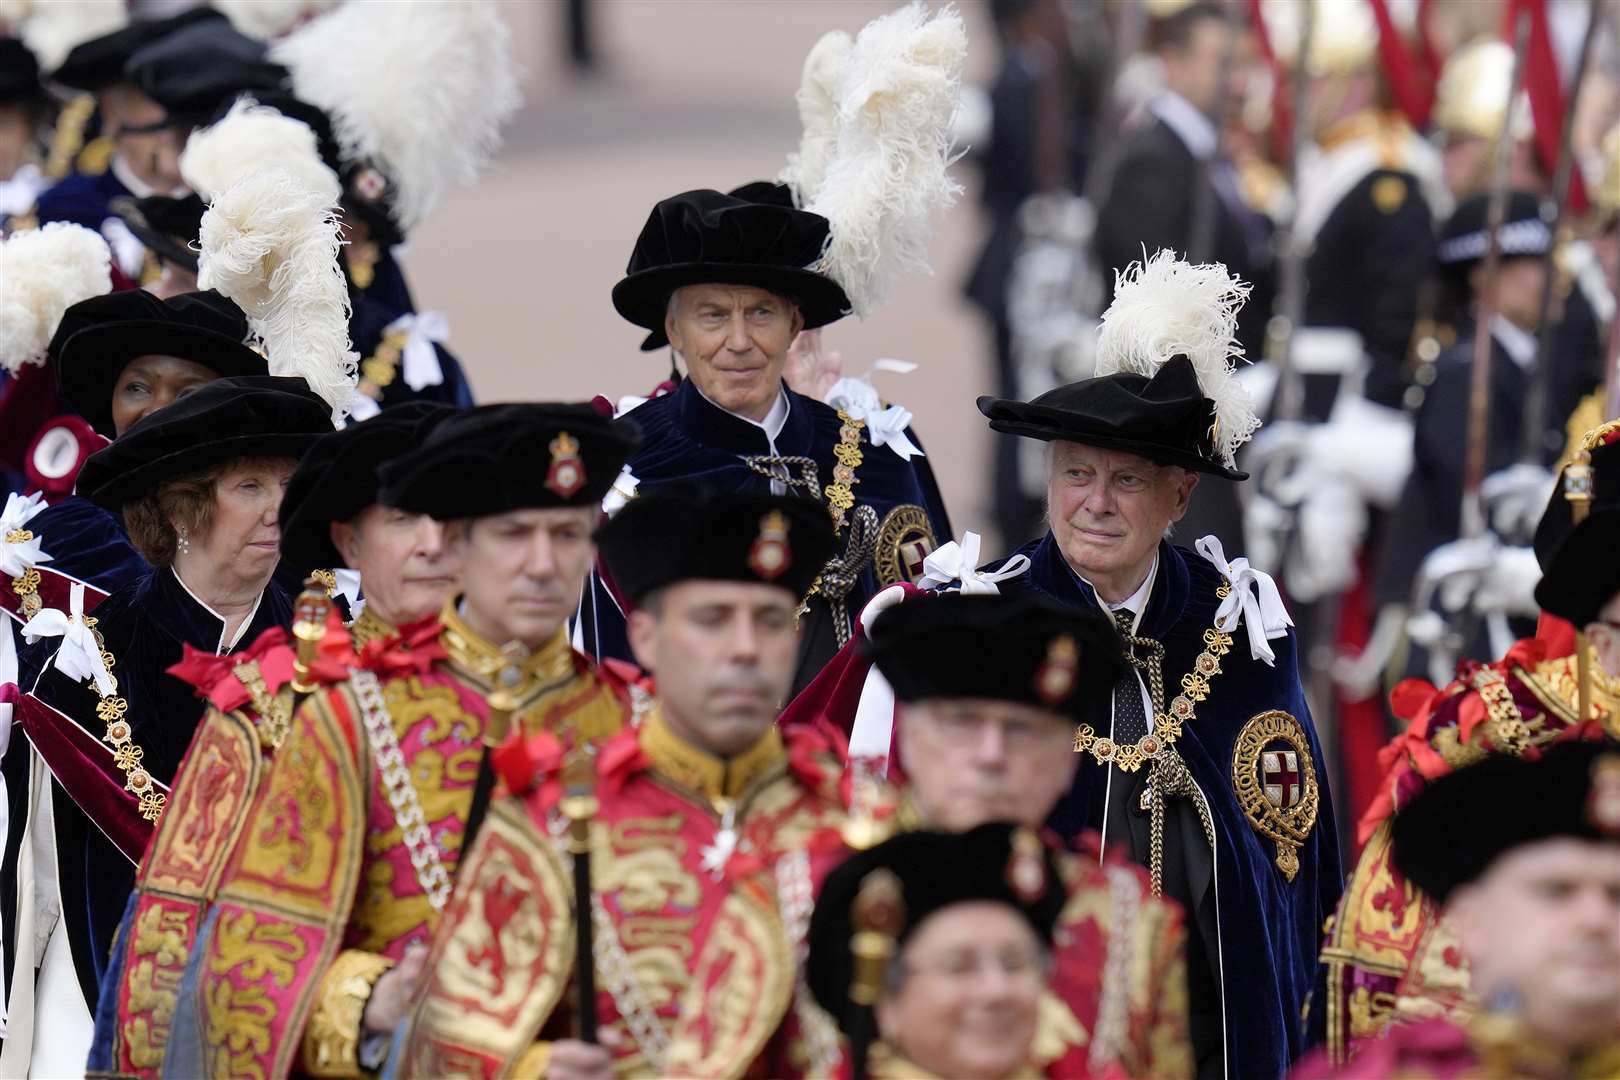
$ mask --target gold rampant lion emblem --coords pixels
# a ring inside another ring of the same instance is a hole
[[[1291,883],[1299,871],[1298,849],[1305,841],[1318,816],[1320,791],[1305,730],[1291,714],[1278,709],[1254,715],[1242,728],[1235,745],[1232,761],[1233,793],[1254,830],[1276,843],[1275,865]]]

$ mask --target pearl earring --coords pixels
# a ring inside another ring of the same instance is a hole
[[[190,552],[190,545],[187,531],[183,526],[178,530],[177,551],[183,554]]]

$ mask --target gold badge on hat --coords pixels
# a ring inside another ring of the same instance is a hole
[[[1022,903],[1031,904],[1039,900],[1046,892],[1046,873],[1042,856],[1043,844],[1033,831],[1027,828],[1018,828],[1012,835],[1012,847],[1006,870],[1006,883],[1013,893]]]
[[[781,511],[772,511],[760,518],[760,531],[749,552],[748,565],[757,576],[766,581],[773,581],[787,571],[791,564],[791,550],[788,542],[789,524],[787,517]]]
[[[376,168],[368,165],[356,172],[351,182],[351,188],[360,198],[367,202],[376,202],[386,192],[388,184],[385,176]]]
[[[586,472],[583,461],[579,454],[580,444],[568,432],[562,431],[549,444],[551,459],[545,483],[546,488],[561,498],[568,499],[586,484]]]
[[[1079,650],[1075,640],[1066,634],[1053,639],[1049,645],[1045,659],[1037,670],[1035,680],[1035,691],[1038,697],[1048,705],[1055,706],[1063,702],[1073,691],[1077,676]]]
[[[1586,811],[1589,822],[1606,836],[1620,836],[1620,755],[1606,753],[1597,758],[1592,765],[1591,785],[1588,796]]]

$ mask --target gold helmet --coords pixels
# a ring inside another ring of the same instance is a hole
[[[1507,110],[1506,100],[1511,83],[1514,55],[1512,47],[1499,39],[1478,38],[1458,48],[1447,60],[1437,86],[1433,122],[1437,131],[1451,138],[1476,138],[1494,140],[1500,133]],[[1511,135],[1516,140],[1528,138],[1534,131],[1527,96],[1521,91],[1513,105]]]

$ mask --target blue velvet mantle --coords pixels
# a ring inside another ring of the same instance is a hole
[[[1313,981],[1324,920],[1335,910],[1343,879],[1326,770],[1298,674],[1296,637],[1274,640],[1275,667],[1251,658],[1246,627],[1238,630],[1206,697],[1175,745],[1210,805],[1216,831],[1215,902],[1206,909],[1218,912],[1218,941],[1206,940],[1216,927],[1189,912],[1189,934],[1205,933],[1208,956],[1220,958],[1229,1077],[1280,1077],[1308,1048],[1300,1017]],[[1255,715],[1276,708],[1292,714],[1306,730],[1321,790],[1319,816],[1299,854],[1300,868],[1292,883],[1276,868],[1274,843],[1252,828],[1232,793],[1233,750],[1240,730]],[[1166,697],[1173,697],[1204,646],[1203,633],[1212,626],[1222,576],[1206,559],[1161,541],[1158,572],[1138,632],[1163,643]],[[1097,605],[1095,594],[1067,565],[1051,533],[1019,550],[1032,561],[1027,573],[1000,585],[1006,593],[1027,590],[1067,606]],[[1085,754],[1071,790],[1054,812],[1050,823],[1063,837],[1103,827],[1108,769]],[[1098,700],[1092,727],[1109,731],[1111,701]]]

